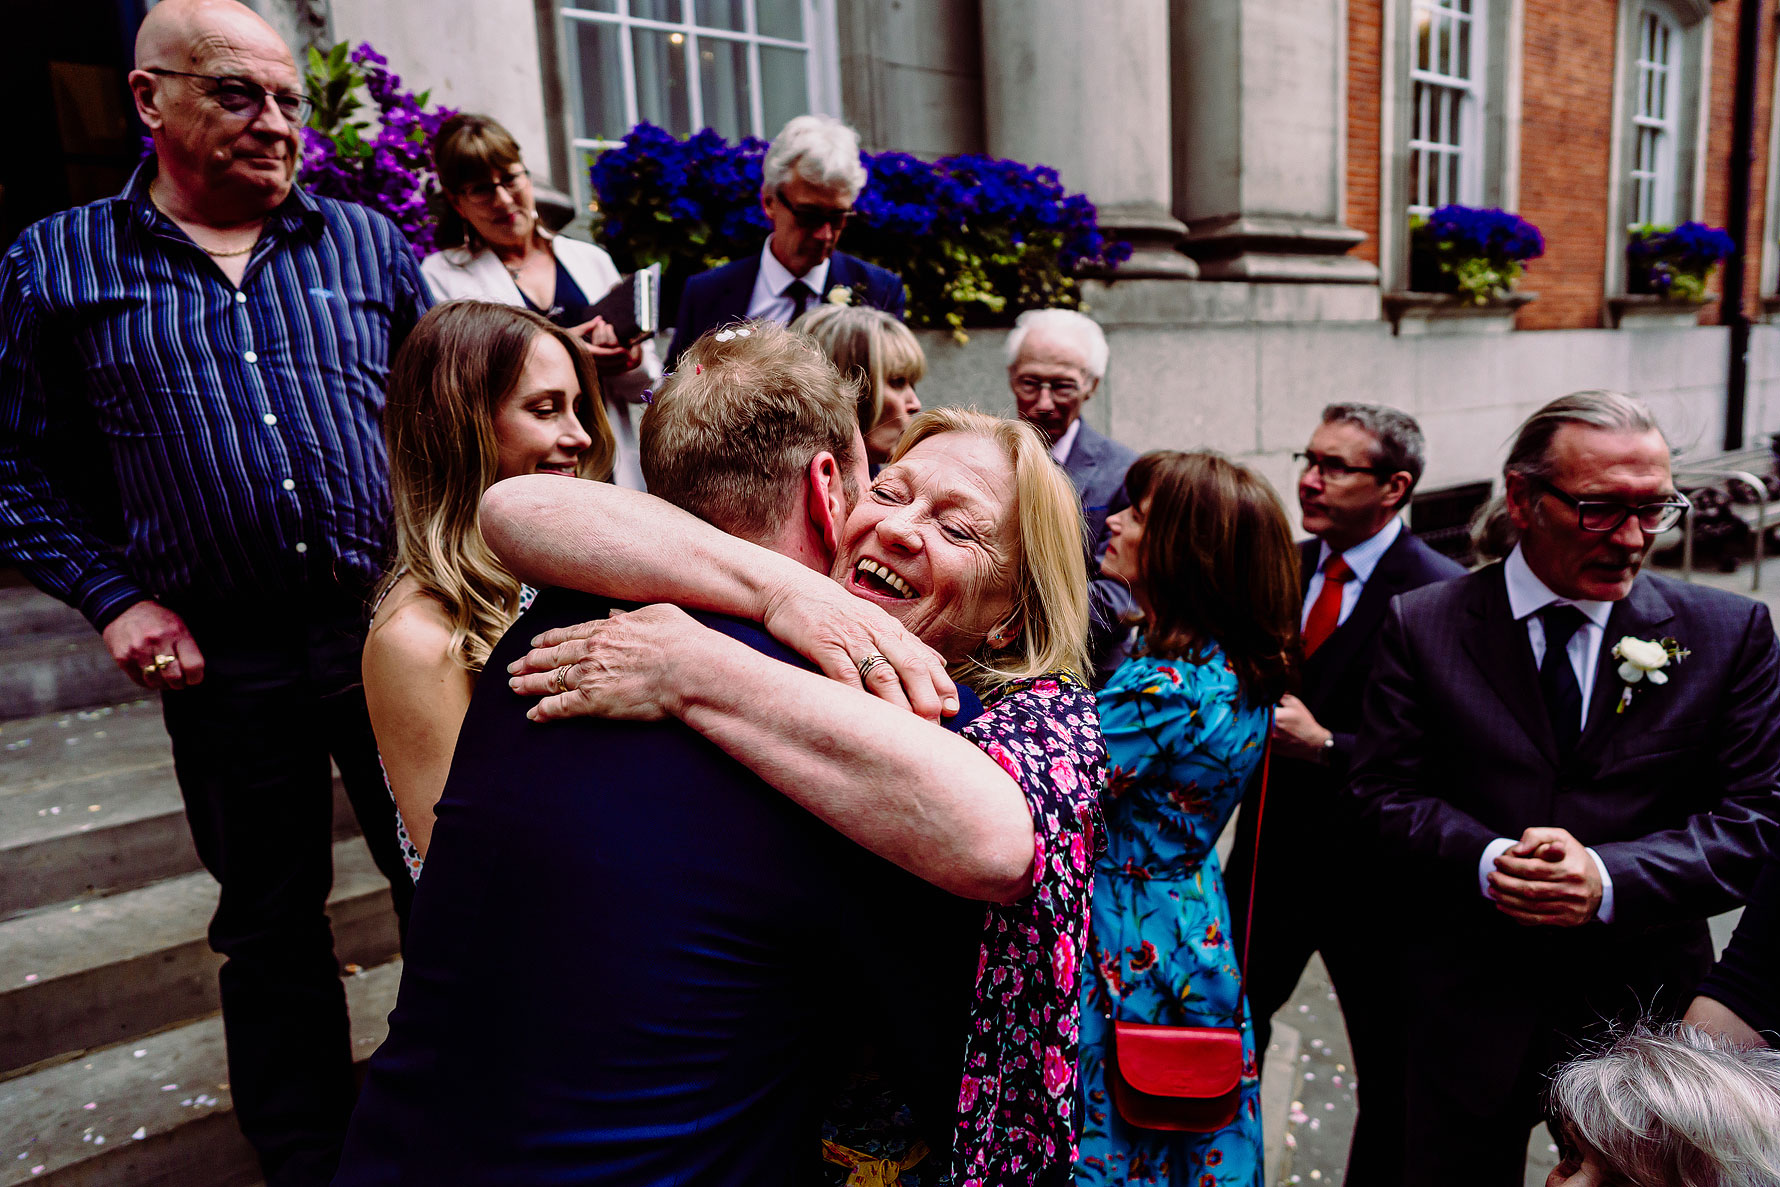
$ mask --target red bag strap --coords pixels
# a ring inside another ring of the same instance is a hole
[[[1274,712],[1269,710],[1255,814],[1254,846],[1251,858],[1248,899],[1245,910],[1245,923],[1242,956],[1239,978],[1239,993],[1244,1013],[1249,1009],[1246,998],[1246,976],[1249,963],[1249,951],[1252,940],[1252,924],[1255,895],[1258,882],[1258,863],[1267,786],[1269,780]]]

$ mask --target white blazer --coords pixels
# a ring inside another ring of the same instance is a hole
[[[512,276],[494,253],[486,248],[473,253],[461,247],[436,252],[422,261],[421,270],[436,301],[474,299],[521,307],[526,304]],[[637,490],[645,489],[637,454],[636,424],[640,421],[643,395],[660,378],[662,366],[652,339],[644,344],[640,366],[622,374],[602,377],[605,410],[617,444],[613,481],[618,485]],[[620,281],[621,275],[608,253],[597,245],[559,235],[549,240],[556,258],[590,302],[598,301]]]

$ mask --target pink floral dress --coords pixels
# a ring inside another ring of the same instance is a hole
[[[994,697],[984,714],[961,731],[1014,777],[1029,800],[1036,836],[1035,889],[1017,903],[988,906],[966,1048],[953,1159],[953,1180],[964,1187],[1070,1183],[1077,1152],[1079,977],[1086,940],[1101,795],[1106,779],[1107,759],[1093,693],[1076,679],[1061,675],[1016,683]]]

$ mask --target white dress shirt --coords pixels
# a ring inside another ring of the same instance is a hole
[[[806,310],[823,299],[830,263],[826,258],[800,277],[793,274],[772,254],[770,237],[762,249],[761,263],[747,309],[748,319],[765,319],[788,325],[793,320],[795,301],[784,292],[795,281],[802,280],[814,295],[806,305]]]
[[[1532,572],[1518,544],[1504,563],[1504,576],[1511,613],[1516,621],[1524,621],[1536,668],[1542,665],[1546,650],[1545,629],[1537,612],[1552,604],[1570,604],[1583,614],[1586,621],[1573,634],[1566,647],[1566,655],[1577,678],[1582,700],[1580,727],[1585,727],[1600,653],[1613,603],[1605,601],[1581,601],[1560,597]],[[1493,898],[1487,879],[1497,858],[1517,841],[1500,837],[1486,846],[1479,864],[1479,887],[1486,898]],[[1613,920],[1613,883],[1605,865],[1593,848],[1587,850],[1599,871],[1603,889],[1596,917],[1607,924]]]
[[[1080,433],[1081,421],[1079,416],[1073,420],[1063,434],[1051,448],[1051,454],[1055,462],[1060,465],[1066,465],[1075,443]]]
[[[1394,516],[1370,538],[1340,554],[1354,575],[1343,586],[1337,627],[1345,623],[1355,607],[1362,591],[1383,556],[1396,541],[1404,527],[1401,517]],[[1335,552],[1325,541],[1321,546],[1318,565],[1306,589],[1301,614],[1301,630],[1308,626],[1309,615],[1324,585],[1324,572]]]

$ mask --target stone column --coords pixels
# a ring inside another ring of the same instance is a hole
[[[1098,0],[1089,6],[1078,0],[982,0],[986,148],[993,155],[1056,168],[1065,187],[1086,193],[1099,209],[1101,228],[1133,245],[1134,257],[1117,271],[1119,276],[1192,278],[1197,271],[1192,260],[1175,250],[1187,228],[1170,213],[1174,190],[1171,180],[1168,17],[1167,0]]]
[[[1345,180],[1345,116],[1346,4],[1341,0],[1169,0],[1174,138],[1172,212],[1190,228],[1182,249],[1196,258],[1206,279],[1375,283],[1376,267],[1344,253],[1366,237],[1341,222]]]

